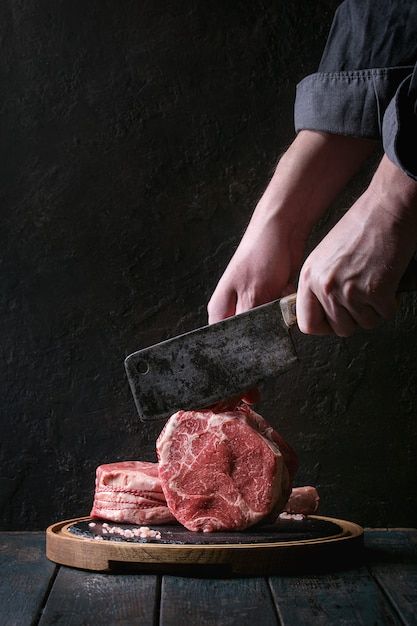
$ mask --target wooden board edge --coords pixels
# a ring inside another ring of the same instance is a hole
[[[267,575],[283,571],[289,571],[296,565],[312,559],[327,560],[335,553],[353,551],[363,545],[363,529],[355,523],[321,516],[310,516],[318,519],[331,521],[340,525],[345,530],[341,536],[307,540],[303,542],[292,542],[253,544],[226,544],[198,545],[170,544],[142,544],[92,540],[64,534],[63,530],[71,524],[91,518],[87,517],[63,521],[49,526],[46,532],[46,554],[48,559],[62,565],[103,572],[112,570],[115,564],[122,563],[151,566],[200,566],[206,565],[228,568],[232,574],[258,575]]]

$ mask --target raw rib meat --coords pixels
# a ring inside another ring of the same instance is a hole
[[[96,487],[91,517],[99,518],[116,522],[124,522],[138,524],[150,523],[155,524],[161,524],[172,523],[176,521],[167,506],[158,474],[158,467],[156,463],[136,461],[126,461],[98,466],[96,473]]]
[[[317,511],[320,499],[316,488],[311,486],[301,487],[293,488],[290,496],[284,510],[288,513],[308,515],[313,514]]]
[[[267,423],[247,405],[242,403],[232,410],[218,412],[208,409],[197,411],[179,411],[170,418],[156,442],[159,462],[159,474],[168,506],[175,517],[189,530],[210,532],[221,530],[241,530],[254,524],[270,514],[282,510],[290,494],[290,480],[297,464],[295,453]],[[284,450],[290,466],[290,473],[284,461]]]

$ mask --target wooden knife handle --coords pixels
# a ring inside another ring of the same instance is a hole
[[[296,323],[297,320],[296,315],[296,293],[294,293],[280,299],[280,306],[282,314],[283,319],[287,327],[289,327]]]

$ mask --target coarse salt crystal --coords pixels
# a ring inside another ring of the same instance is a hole
[[[146,539],[153,538],[157,539],[161,539],[161,532],[154,530],[147,526],[143,526],[125,529],[115,525],[111,526],[105,522],[102,526],[102,534],[115,534],[124,538],[129,539],[133,538]]]
[[[91,522],[87,525],[91,528],[92,528],[96,526],[96,523],[92,522]]]
[[[304,519],[304,515],[302,514],[291,514],[286,512],[282,512],[279,516],[280,519],[283,520],[291,520],[300,521]]]

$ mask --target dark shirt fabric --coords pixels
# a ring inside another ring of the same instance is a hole
[[[337,9],[317,74],[308,76],[298,84],[294,114],[296,131],[307,129],[382,140],[386,155],[409,176],[417,181],[417,0],[345,0]]]

